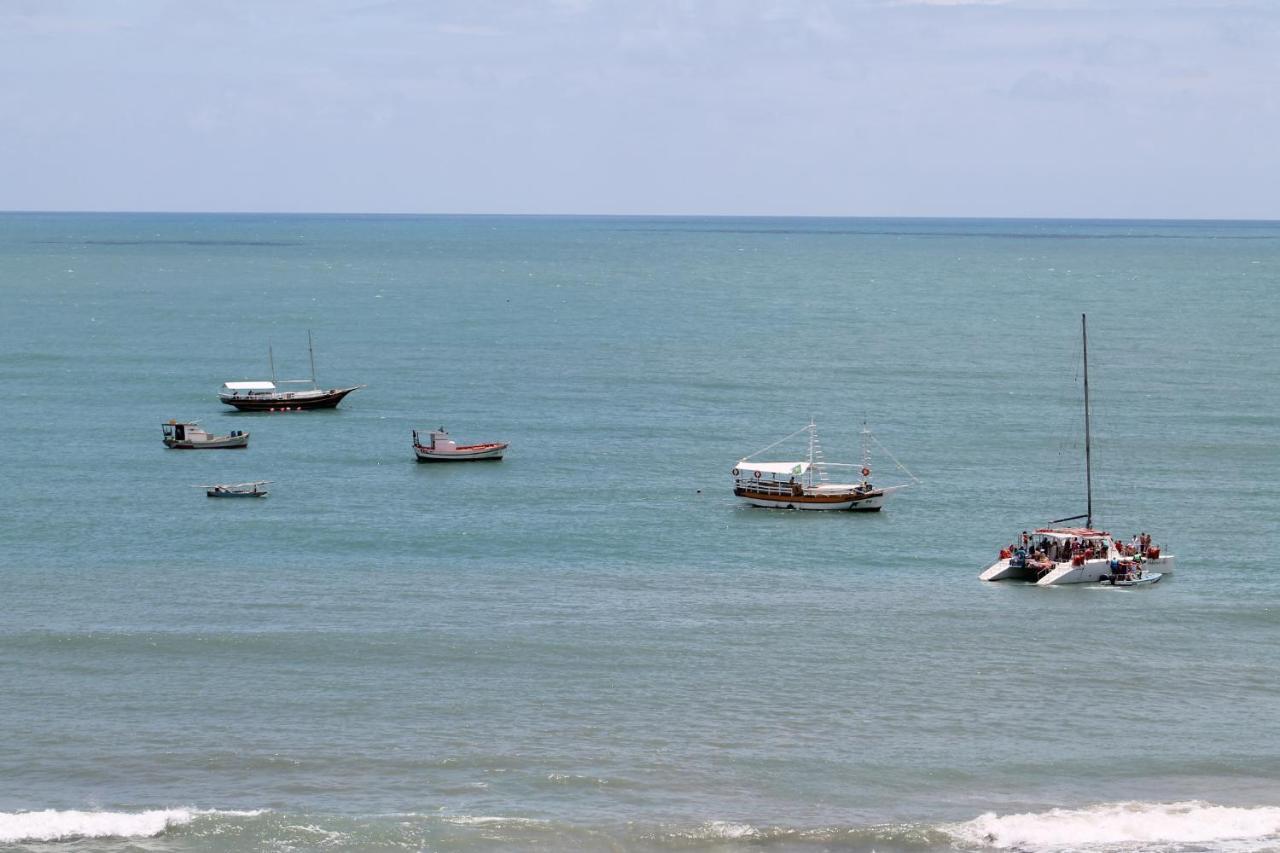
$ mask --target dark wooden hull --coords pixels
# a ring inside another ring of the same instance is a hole
[[[252,412],[294,411],[336,408],[344,397],[361,386],[355,386],[347,388],[333,389],[318,394],[301,397],[281,395],[271,396],[236,397],[223,394],[219,396],[220,401],[241,411]]]
[[[171,444],[166,443],[167,449],[188,450],[217,449],[247,449],[247,443],[230,445],[222,445],[218,444],[210,445],[201,444],[197,445],[182,443]]]

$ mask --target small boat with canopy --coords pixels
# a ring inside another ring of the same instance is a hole
[[[807,426],[761,450],[742,458],[731,471],[735,495],[753,506],[805,510],[840,510],[874,512],[881,510],[889,496],[910,484],[875,487],[870,481],[871,467],[870,445],[873,441],[893,459],[893,455],[884,449],[865,426],[862,431],[862,458],[860,464],[825,462],[815,422],[811,421]],[[776,447],[807,433],[808,448],[804,458],[787,461],[765,461],[756,459]],[[855,482],[831,482],[831,475],[847,472],[860,473],[862,479]],[[894,462],[916,483],[916,478],[895,458]]]

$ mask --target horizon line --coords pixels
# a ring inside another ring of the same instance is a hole
[[[1089,216],[969,215],[895,215],[831,214],[619,213],[533,213],[487,212],[481,213],[382,211],[318,211],[182,210],[29,209],[0,209],[0,215],[132,215],[233,216],[392,217],[439,218],[541,218],[580,219],[729,219],[866,220],[933,221],[940,220],[1058,222],[1140,222],[1236,223],[1280,224],[1280,218]]]

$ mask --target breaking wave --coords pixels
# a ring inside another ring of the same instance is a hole
[[[961,851],[965,853],[1011,850],[1027,853],[1134,853],[1261,853],[1280,850],[1280,807],[1234,807],[1193,801],[1170,803],[1127,802],[1017,814],[986,813],[963,823],[805,827],[716,820],[683,825],[626,823],[596,826],[521,816],[417,814],[347,816],[266,811],[226,811],[177,807],[133,812],[53,810],[0,813],[0,845],[92,841],[103,848],[133,850],[140,839],[161,839],[146,844],[155,851],[184,849],[197,838],[241,849],[305,850],[320,845],[341,848],[371,845],[420,849],[446,846],[453,850],[492,849],[495,844],[562,849],[612,849],[626,851],[768,850],[777,853],[801,853],[834,847],[851,851]]]
[[[141,811],[136,813],[104,811],[52,810],[0,813],[0,842],[6,843],[97,838],[141,838],[157,836],[172,827],[190,823],[201,811],[185,808],[173,808]]]
[[[1053,809],[1046,812],[1002,815],[987,813],[965,823],[941,827],[958,841],[978,848],[1011,849],[1048,853],[1072,850],[1115,851],[1180,850],[1213,843],[1215,850],[1257,851],[1277,848],[1280,843],[1280,807],[1228,807],[1197,801],[1171,803],[1122,802],[1079,809]]]

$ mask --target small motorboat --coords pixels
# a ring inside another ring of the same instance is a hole
[[[1129,587],[1154,584],[1160,581],[1164,574],[1157,572],[1147,572],[1140,560],[1112,560],[1111,565],[1111,574],[1101,577],[1100,582],[1114,586]]]
[[[270,493],[263,487],[272,481],[257,481],[237,484],[213,484],[198,486],[200,488],[205,488],[207,496],[213,498],[260,498],[265,497]]]
[[[163,444],[170,449],[238,449],[247,448],[250,433],[239,430],[235,430],[226,435],[213,435],[199,427],[198,422],[180,422],[172,419],[162,425]]]
[[[429,431],[429,443],[424,445],[421,441],[417,430],[413,430],[413,446],[417,462],[486,461],[500,461],[509,443],[496,442],[468,445],[458,445],[441,426],[438,430]]]

